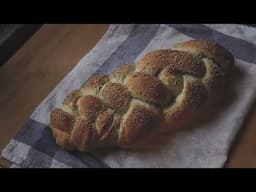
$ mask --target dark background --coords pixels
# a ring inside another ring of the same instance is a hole
[[[41,27],[41,24],[0,24],[0,66],[4,64],[23,44]]]

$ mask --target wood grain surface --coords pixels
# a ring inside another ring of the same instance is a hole
[[[102,36],[108,28],[108,25],[90,25],[59,24],[55,25],[45,25],[5,64],[0,69],[0,98],[0,125],[1,129],[0,140],[0,152],[28,118],[35,108],[50,92],[90,49],[94,47],[97,42]],[[1,160],[1,164],[4,166],[9,166],[6,161]]]
[[[103,24],[61,24],[49,25],[43,25],[43,26],[22,48],[18,50],[14,56],[5,64],[0,69],[0,102],[0,125],[1,129],[0,140],[0,152],[6,145],[28,118],[35,108],[50,92],[58,83],[78,62],[98,41],[106,31],[109,25]],[[256,110],[251,112],[233,145],[225,167],[256,167],[256,153],[255,151],[256,141],[255,137],[256,133]],[[0,166],[8,167],[9,163],[5,159],[0,159]]]

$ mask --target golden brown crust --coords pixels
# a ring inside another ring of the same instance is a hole
[[[135,65],[133,64],[126,64],[122,66],[117,68],[112,74],[111,73],[110,79],[112,82],[117,83],[123,84],[123,83],[125,79],[129,73],[134,71],[135,69]]]
[[[118,113],[122,113],[126,112],[129,106],[131,99],[131,97],[126,87],[120,84],[116,83],[109,82],[104,85],[104,86],[101,90],[99,96],[103,99],[106,104],[116,111],[120,112]]]
[[[174,49],[157,50],[146,54],[137,64],[127,64],[117,68],[111,75],[98,75],[91,78],[88,81],[82,88],[71,93],[63,102],[62,109],[54,109],[51,113],[50,122],[53,132],[57,144],[68,150],[72,150],[87,151],[98,147],[117,146],[125,148],[136,148],[138,144],[143,143],[152,136],[156,135],[161,131],[173,131],[178,129],[184,125],[189,125],[203,107],[217,97],[219,88],[223,86],[227,73],[232,67],[234,60],[233,56],[225,49],[219,45],[210,41],[200,40],[190,40],[176,45]]]
[[[110,109],[107,110],[102,112],[98,115],[98,116],[95,123],[97,124],[95,125],[98,135],[102,136],[103,135],[107,133],[105,132],[108,132],[112,124],[112,123],[114,116],[114,111]]]
[[[51,126],[54,128],[62,130],[69,133],[71,131],[74,119],[74,117],[68,113],[63,111],[63,110],[56,108],[51,113],[50,119],[51,123]]]
[[[175,49],[188,52],[194,55],[205,57],[212,59],[225,71],[223,72],[227,72],[228,70],[234,62],[234,58],[231,53],[221,46],[215,42],[214,42],[207,40],[190,40],[188,41],[176,44],[177,45],[173,48]]]
[[[90,147],[90,143],[94,143],[90,141],[91,138],[92,126],[91,122],[88,121],[80,118],[77,118],[74,124],[73,130],[71,134],[71,141],[72,145],[74,145],[78,150],[83,151],[84,151],[85,148],[89,148]]]
[[[104,84],[109,80],[109,76],[107,75],[97,75],[92,77],[87,81],[87,82],[82,88],[81,90],[84,95],[97,95]]]
[[[86,96],[80,98],[77,103],[79,112],[82,118],[83,117],[85,119],[91,120],[91,121],[95,120],[98,114],[102,109],[103,111],[104,106],[100,99],[99,99],[95,97],[90,95],[86,95]]]
[[[62,131],[58,129],[53,128],[53,136],[55,137],[56,141],[56,143],[64,148],[64,149],[68,150],[72,150],[76,149],[72,146],[72,144],[70,140],[70,135],[66,132]]]
[[[71,92],[64,100],[62,104],[68,106],[73,110],[75,109],[76,102],[81,95],[80,90],[76,90],[72,92]]]
[[[133,105],[127,113],[123,120],[123,123],[120,130],[119,135],[119,140],[118,138],[119,145],[124,146],[128,146],[133,144],[140,135],[146,131],[149,131],[152,127],[154,120],[157,116],[152,111],[143,106],[139,105]]]
[[[179,74],[175,74],[169,70],[168,71],[168,66],[164,68],[158,76],[159,80],[176,96],[182,91],[183,87],[183,76]]]
[[[207,92],[205,86],[198,80],[191,80],[193,81],[187,80],[186,79],[183,91],[176,99],[176,100],[175,104],[165,108],[164,110],[164,114],[166,122],[171,125],[180,121],[186,121],[186,116],[190,116],[193,113],[202,105],[203,105],[205,100],[207,96]]]
[[[138,67],[139,71],[147,73],[152,75],[156,75],[160,73],[160,71],[167,67],[170,72],[175,73],[180,73],[184,74],[187,73],[196,76],[201,77],[204,75],[205,71],[202,61],[192,56],[191,54],[184,52],[168,49],[166,50],[159,50],[151,52],[143,57],[140,61],[139,60]]]
[[[117,129],[120,125],[120,119],[112,110],[109,110],[105,111],[99,115],[96,121],[96,128],[99,136],[99,140],[100,142],[104,141],[106,143],[104,144],[112,145],[116,144],[117,136]]]
[[[127,86],[129,91],[133,97],[141,99],[150,103],[163,106],[171,102],[173,98],[171,92],[155,77],[151,75],[143,73],[136,72],[129,75],[128,76],[126,80],[125,85]]]
[[[206,67],[207,67],[207,71],[202,80],[202,81],[210,94],[214,91],[217,91],[218,88],[222,86],[220,85],[225,81],[224,77],[224,73],[219,66],[214,64],[212,60],[208,59],[203,59],[204,62]]]

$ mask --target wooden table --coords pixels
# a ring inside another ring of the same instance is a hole
[[[35,108],[49,93],[57,84],[77,63],[97,42],[106,31],[109,25],[103,24],[88,24],[81,25],[67,24],[49,25],[44,25],[22,48],[18,50],[14,56],[5,64],[0,69],[0,102],[0,125],[1,129],[0,140],[0,152],[28,118]],[[226,167],[256,167],[256,151],[254,151],[256,144],[254,137],[256,134],[256,110],[254,110],[248,117],[244,126],[238,136],[233,146],[227,162]],[[1,158],[0,161],[0,166],[5,167],[9,167],[9,162]]]

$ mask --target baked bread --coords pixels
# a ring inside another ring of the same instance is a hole
[[[111,75],[97,75],[89,79],[85,85],[79,90],[76,90],[66,97],[61,108],[56,108],[51,112],[50,123],[57,144],[68,150],[73,150],[86,151],[102,147],[115,146],[123,148],[133,148],[150,135],[154,135],[161,130],[176,130],[179,125],[183,123],[189,125],[191,121],[199,112],[205,104],[209,104],[218,94],[218,88],[222,86],[225,82],[225,78],[233,65],[234,59],[231,53],[217,43],[206,40],[191,40],[177,44],[171,49],[165,49],[153,51],[147,54],[138,62],[134,64],[127,64],[117,68]]]

